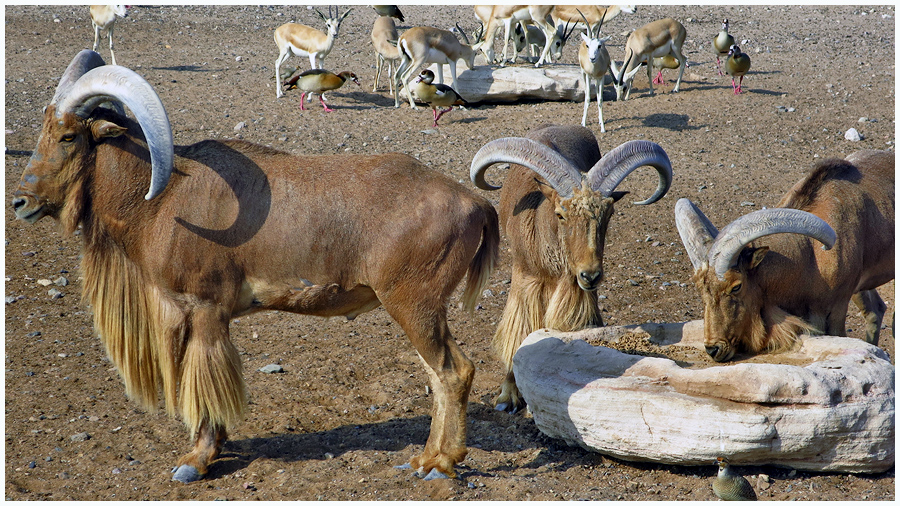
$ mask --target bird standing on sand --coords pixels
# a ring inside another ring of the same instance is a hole
[[[652,68],[658,71],[657,75],[653,80],[653,84],[665,85],[666,83],[662,75],[662,69],[678,69],[681,63],[673,55],[669,54],[661,57],[656,57],[652,58]]]
[[[717,457],[716,462],[719,467],[718,474],[712,484],[713,491],[718,498],[725,500],[732,500],[755,501],[757,497],[750,483],[742,476],[733,471],[728,462],[724,457]]]
[[[749,56],[741,51],[737,45],[732,45],[728,53],[728,57],[725,64],[727,74],[732,75],[732,81],[734,94],[738,94],[742,93],[742,80],[744,75],[749,71],[751,64]],[[739,76],[739,81],[736,86],[734,78]]]
[[[325,111],[330,112],[334,110],[327,107],[325,101],[324,92],[340,88],[346,80],[350,79],[359,86],[360,84],[356,76],[353,72],[345,71],[335,74],[329,71],[322,69],[310,69],[299,74],[284,83],[288,90],[298,88],[302,90],[300,101],[300,109],[305,110],[304,105],[304,101],[306,93],[314,93],[319,94],[320,101]]]
[[[405,21],[404,17],[397,5],[372,5],[373,9],[381,16],[387,16],[392,17],[398,19],[398,21],[403,22]]]
[[[449,86],[442,84],[433,84],[434,74],[431,70],[425,69],[416,78],[413,83],[413,91],[418,99],[428,104],[433,110],[434,127],[438,126],[437,122],[443,114],[452,110],[452,105],[466,105],[467,103],[454,89]],[[448,107],[438,112],[437,107]]]
[[[727,56],[731,46],[735,44],[735,40],[728,32],[728,27],[729,23],[727,19],[724,19],[721,30],[713,40],[713,48],[716,54],[718,75],[722,75],[720,58]]]

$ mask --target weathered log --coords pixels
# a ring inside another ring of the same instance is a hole
[[[662,346],[674,344],[702,348],[703,332],[702,320],[680,324],[651,324],[640,327],[610,327],[567,333],[543,330],[528,335],[514,358],[514,376],[539,429],[548,436],[626,460],[685,465],[709,465],[718,456],[727,456],[732,463],[742,465],[777,465],[804,470],[863,473],[882,472],[894,465],[894,369],[885,351],[854,338],[804,336],[801,345],[792,351],[770,356],[773,363],[748,362],[688,369],[667,358],[632,355],[592,343],[610,343],[635,332]]]

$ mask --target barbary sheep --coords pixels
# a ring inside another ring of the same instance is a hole
[[[727,361],[740,351],[755,353],[785,349],[794,344],[799,333],[815,331],[829,335],[844,336],[848,303],[852,300],[862,311],[867,324],[865,341],[876,345],[886,307],[875,288],[894,279],[894,154],[887,151],[858,151],[844,159],[831,159],[820,162],[781,199],[776,208],[760,210],[739,218],[719,232],[696,206],[687,199],[680,199],[676,205],[676,224],[694,269],[693,281],[703,299],[705,345],[707,352],[716,361]],[[823,243],[829,250],[818,247],[810,238]]]
[[[125,67],[105,66],[97,53],[83,50],[70,64],[45,115],[40,139],[11,200],[16,217],[32,224],[46,215],[57,220],[68,234],[82,227],[84,296],[94,311],[94,325],[131,398],[146,409],[154,411],[161,391],[169,414],[179,413],[196,442],[193,451],[179,458],[173,480],[188,482],[204,476],[227,438],[226,429],[239,421],[247,403],[240,357],[229,335],[229,322],[234,317],[264,310],[280,310],[312,315],[353,317],[382,305],[403,328],[425,364],[435,393],[431,432],[422,454],[409,461],[412,468],[435,475],[455,476],[454,466],[466,456],[466,406],[475,368],[456,343],[447,325],[448,299],[468,272],[462,305],[471,310],[487,282],[497,257],[499,224],[496,212],[486,199],[404,154],[297,156],[247,142],[206,140],[189,146],[173,146],[171,129],[162,103],[147,81]],[[127,105],[136,121],[99,104],[111,100]]]
[[[471,164],[470,177],[477,187],[484,190],[500,189],[485,181],[485,170],[494,163],[507,162],[511,164],[500,198],[500,219],[508,238],[513,267],[507,303],[493,340],[493,346],[506,367],[507,374],[495,403],[498,410],[518,411],[525,403],[518,391],[512,369],[513,356],[526,336],[539,328],[548,327],[568,332],[602,324],[597,291],[604,276],[602,262],[608,224],[613,212],[613,204],[627,193],[614,191],[621,181],[635,169],[647,165],[658,170],[659,185],[652,197],[634,204],[651,204],[663,197],[671,185],[672,169],[667,155],[659,145],[648,141],[629,141],[610,151],[602,157],[595,137],[589,129],[579,126],[546,126],[530,132],[526,138],[505,138],[492,141],[478,150]]]

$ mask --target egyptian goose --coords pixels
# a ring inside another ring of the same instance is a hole
[[[723,75],[721,68],[721,62],[720,58],[727,56],[731,46],[735,44],[735,40],[728,32],[728,27],[729,23],[727,19],[724,19],[721,30],[713,40],[713,48],[716,54],[718,75]]]
[[[749,56],[741,51],[737,45],[732,45],[728,53],[728,57],[725,63],[726,73],[732,76],[732,81],[734,94],[740,94],[742,91],[742,80],[744,75],[749,71],[751,64]],[[739,77],[739,82],[735,84],[734,77]]]
[[[732,470],[727,460],[723,457],[718,457],[716,461],[719,468],[717,476],[712,484],[714,494],[721,499],[725,500],[746,501],[753,501],[757,500],[756,494],[747,479]]]
[[[424,69],[416,78],[413,82],[413,90],[416,96],[419,100],[428,104],[433,109],[433,126],[438,127],[437,123],[441,116],[447,112],[451,111],[453,105],[466,105],[467,103],[454,89],[449,86],[442,84],[432,84],[435,76],[431,70]],[[446,107],[446,109],[442,109],[438,113],[438,107]]]
[[[356,76],[353,72],[345,71],[335,74],[329,71],[322,69],[310,69],[299,74],[293,77],[284,83],[288,90],[298,88],[302,90],[300,102],[300,109],[305,110],[304,105],[304,101],[306,93],[314,93],[319,94],[320,101],[325,111],[330,112],[334,109],[329,109],[325,102],[324,92],[340,88],[346,80],[350,79],[359,86],[360,84]]]

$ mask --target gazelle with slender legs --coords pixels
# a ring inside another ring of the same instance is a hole
[[[622,13],[632,13],[636,12],[637,7],[634,5],[623,6],[615,5],[607,7],[592,5],[555,5],[550,14],[554,25],[559,29],[562,25],[572,24],[575,29],[588,31],[588,35],[596,31],[598,26],[602,24],[603,20],[608,21]]]
[[[545,36],[545,44],[540,57],[534,66],[539,67],[553,58],[559,59],[567,39],[571,32],[564,27],[559,29],[552,24],[549,19],[553,5],[494,5],[487,19],[482,38],[476,45],[476,49],[482,49],[489,62],[494,62],[493,42],[500,27],[504,26],[504,46],[503,57],[499,64],[504,65],[508,60],[508,51],[510,36],[513,32],[515,23],[532,23],[539,27]],[[478,9],[475,14],[480,17]]]
[[[596,81],[596,99],[598,106],[598,116],[601,132],[605,132],[605,127],[603,119],[603,110],[602,89],[604,77],[609,68],[610,57],[605,44],[611,37],[600,38],[600,32],[603,21],[602,17],[595,30],[590,28],[588,34],[580,33],[583,41],[579,48],[578,55],[578,62],[581,68],[584,82],[584,90],[585,96],[582,123],[585,127],[590,100],[591,80]],[[590,27],[589,20],[582,16],[586,26]]]
[[[394,75],[394,89],[395,107],[399,107],[399,90],[401,83],[406,90],[411,108],[417,109],[410,91],[410,83],[413,73],[425,64],[437,63],[437,70],[438,82],[443,83],[443,74],[442,65],[447,64],[450,68],[453,89],[459,90],[456,71],[456,62],[462,59],[468,69],[473,68],[476,52],[473,47],[464,42],[460,42],[452,32],[432,27],[418,26],[408,30],[401,35],[397,45],[400,57],[400,63]],[[460,31],[461,36],[465,37],[464,33]]]
[[[686,36],[686,30],[681,23],[671,18],[664,18],[647,24],[636,30],[628,37],[625,47],[625,55],[632,55],[620,70],[612,60],[610,64],[615,77],[615,87],[617,95],[617,100],[627,100],[630,95],[635,74],[640,70],[642,64],[647,66],[649,93],[654,94],[652,78],[652,58],[673,55],[679,61],[679,72],[677,81],[672,91],[678,93],[686,63],[686,59],[682,53],[682,49]]]
[[[98,51],[99,43],[101,32],[105,33],[108,40],[112,64],[116,66],[116,61],[113,49],[113,33],[116,20],[117,17],[127,18],[127,6],[123,5],[91,5],[90,10],[91,19],[94,32],[94,36],[93,51]]]
[[[286,23],[280,26],[275,30],[274,39],[279,51],[279,55],[275,63],[276,92],[278,97],[282,97],[280,66],[293,54],[299,56],[309,56],[311,68],[322,68],[322,62],[332,49],[334,40],[338,35],[340,25],[352,9],[347,9],[341,16],[332,15],[330,5],[328,18],[318,10],[314,11],[326,22],[327,34],[309,26],[296,23]]]
[[[379,79],[386,62],[388,67],[389,81],[389,92],[393,95],[393,83],[394,65],[400,58],[399,51],[396,45],[399,38],[395,23],[392,17],[388,16],[379,16],[374,23],[371,34],[371,39],[376,52],[376,70],[373,88],[373,92],[377,91]]]

